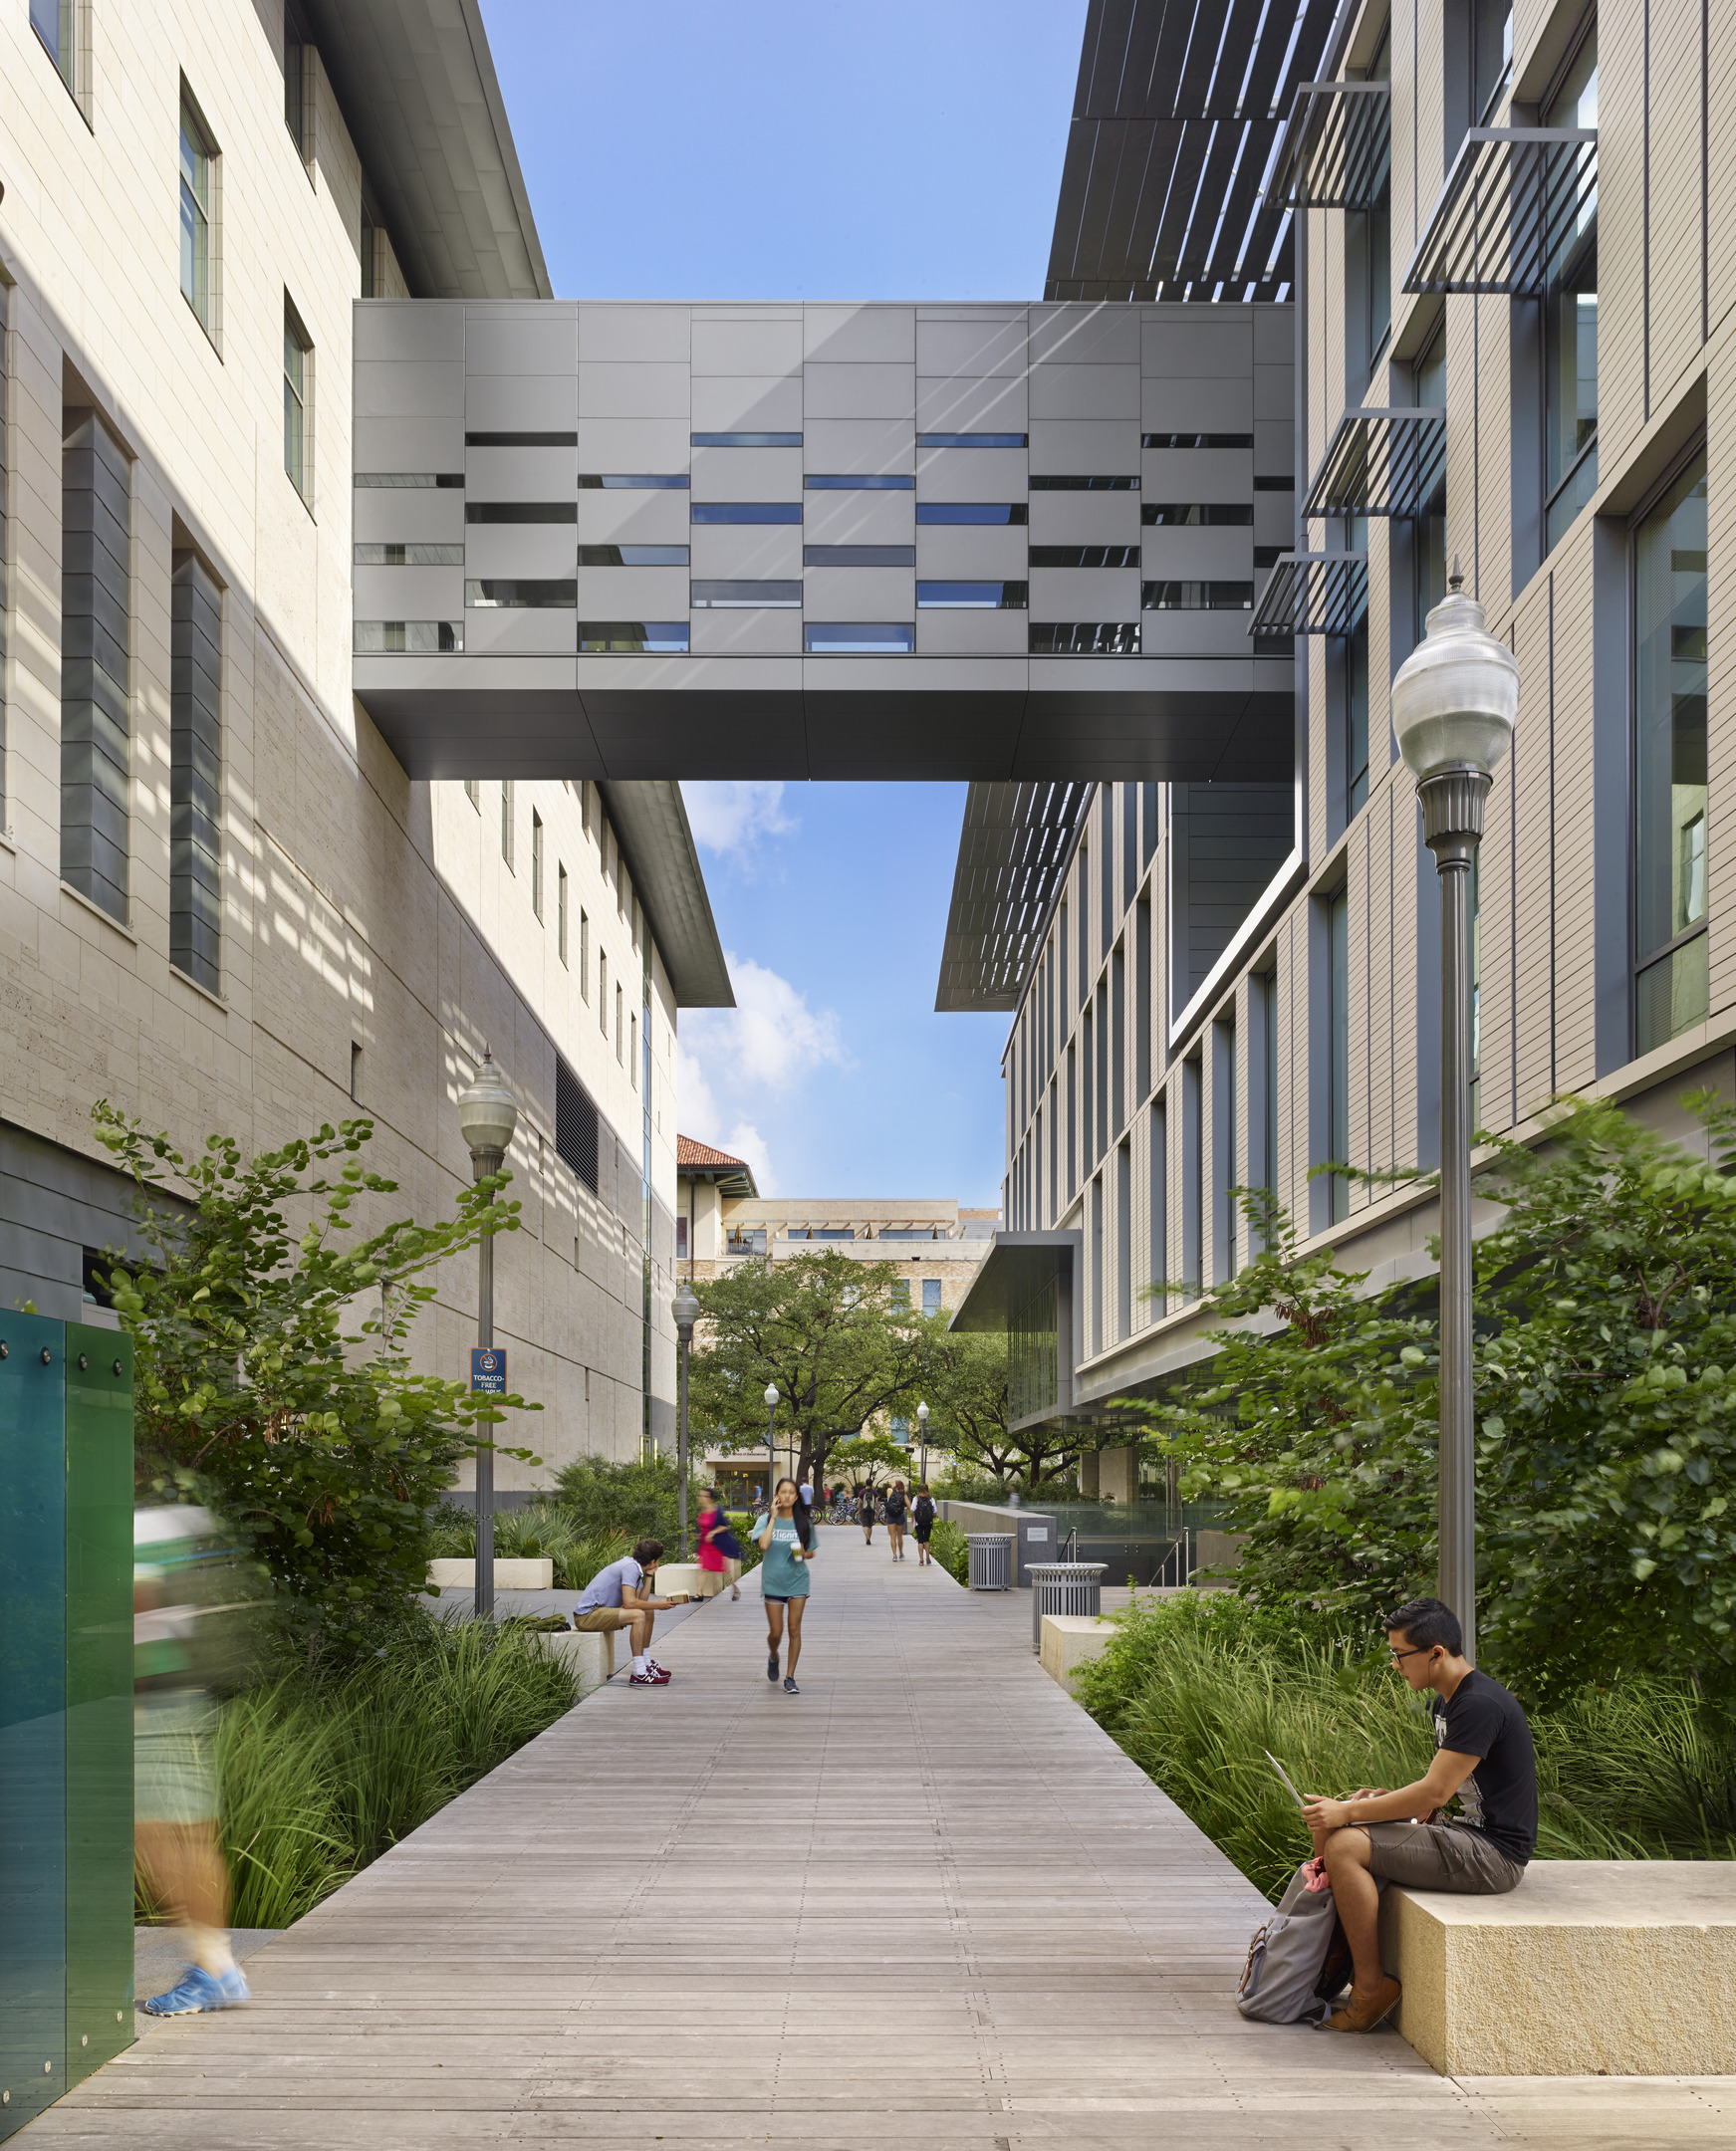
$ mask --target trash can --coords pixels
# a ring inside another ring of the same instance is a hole
[[[1013,1537],[1009,1534],[968,1535],[969,1563],[968,1568],[969,1586],[972,1590],[1005,1591],[1011,1586]]]
[[[1108,1563],[1070,1561],[1030,1564],[1033,1599],[1033,1652],[1040,1653],[1042,1620],[1046,1614],[1096,1615],[1101,1612],[1102,1577]]]

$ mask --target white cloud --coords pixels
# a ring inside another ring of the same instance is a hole
[[[696,843],[710,852],[734,857],[739,865],[750,868],[754,862],[754,846],[764,839],[790,832],[797,824],[783,813],[784,784],[779,781],[690,781],[682,783],[682,795]]]
[[[790,981],[760,965],[732,954],[726,955],[738,1002],[734,1009],[694,1011],[685,1018],[676,1052],[676,1076],[679,1120],[683,1132],[748,1160],[763,1195],[778,1192],[769,1146],[756,1123],[768,1104],[783,1106],[820,1068],[850,1066],[837,1015],[829,1010],[814,1011]]]

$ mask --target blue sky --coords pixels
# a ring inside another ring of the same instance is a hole
[[[567,299],[1025,299],[1041,295],[1079,58],[1086,0],[483,0],[484,17],[556,294]],[[997,1202],[1002,1159],[1000,1061],[1006,1018],[932,1013],[964,786],[760,785],[688,787],[689,807],[740,1008],[688,1014],[681,1027],[681,1129],[751,1157],[768,1191],[799,1194],[951,1195],[975,1205]]]

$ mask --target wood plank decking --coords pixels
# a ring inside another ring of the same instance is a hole
[[[1528,2145],[1624,2147],[1728,2143],[1736,2129],[1736,2082],[1443,2081],[1390,2031],[1365,2039],[1244,2025],[1229,1998],[1261,1901],[1251,1887],[1043,1673],[1030,1653],[1028,1599],[978,1597],[843,1529],[826,1533],[795,1699],[767,1682],[758,1596],[717,1603],[680,1627],[661,1652],[676,1679],[659,1692],[608,1687],[247,1964],[256,2000],[249,2010],[164,2024],[20,2136],[29,2145],[411,2151],[477,2145],[882,2147],[985,2151],[1283,2144],[1290,2151]]]

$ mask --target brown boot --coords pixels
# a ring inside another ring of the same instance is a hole
[[[1327,2021],[1328,2028],[1341,2032],[1367,2032],[1379,2026],[1397,2005],[1401,1995],[1400,1982],[1384,1975],[1378,1987],[1368,1995],[1361,1996],[1354,1989],[1350,2003],[1333,2014]]]

